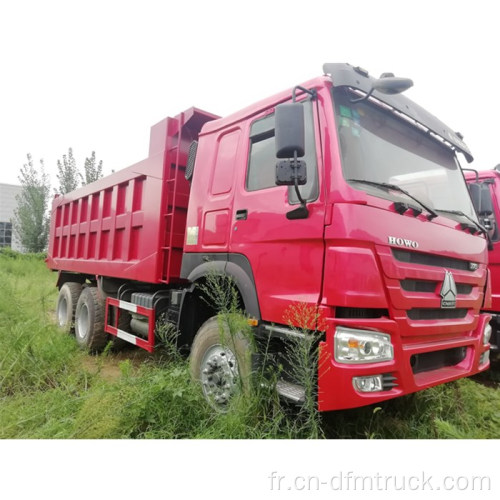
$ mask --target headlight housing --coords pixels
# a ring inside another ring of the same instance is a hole
[[[391,341],[391,337],[387,334],[355,329],[339,326],[336,329],[334,337],[334,354],[336,362],[347,364],[359,364],[386,361],[391,361],[394,357],[394,350]]]
[[[382,375],[372,375],[374,376],[353,377],[353,385],[356,391],[365,393],[370,392],[379,392],[383,390],[383,384]]]

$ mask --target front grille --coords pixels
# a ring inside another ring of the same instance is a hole
[[[397,249],[392,249],[393,256],[396,260],[407,263],[411,263],[438,267],[455,269],[459,270],[470,271],[470,263],[469,261],[438,255],[428,254]]]
[[[438,320],[459,319],[463,319],[467,314],[467,309],[465,308],[448,309],[428,308],[415,308],[407,311],[408,318],[412,320]]]
[[[415,374],[439,369],[444,367],[453,366],[459,363],[465,359],[467,351],[466,347],[455,348],[412,355],[410,361],[413,373]]]
[[[416,280],[406,279],[401,281],[401,286],[403,290],[413,292],[418,292],[435,293],[438,282],[434,281],[422,281]]]
[[[336,307],[336,318],[347,318],[368,319],[372,319],[385,317],[389,317],[389,313],[387,309],[364,308],[342,307]]]
[[[414,280],[410,279],[401,280],[401,286],[405,291],[416,292],[433,293],[440,290],[437,290],[438,285],[442,286],[442,282]],[[468,295],[472,292],[473,286],[468,284],[456,283],[457,294]]]

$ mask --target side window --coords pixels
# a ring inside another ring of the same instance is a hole
[[[11,247],[12,241],[12,224],[9,222],[0,222],[0,248],[3,247]]]
[[[275,120],[273,114],[254,122],[251,127],[250,136],[250,147],[246,185],[247,191],[253,191],[275,187],[275,169],[277,161],[275,154],[275,143],[274,130]],[[318,179],[314,130],[314,115],[311,101],[303,102],[305,114],[305,136],[306,154],[303,159],[307,166],[307,184],[300,187],[302,197],[309,202],[316,199],[318,195]],[[291,187],[289,191],[289,202],[293,204],[298,203],[295,188]]]
[[[250,145],[249,162],[247,174],[247,190],[252,191],[269,188],[275,186],[275,170],[272,166],[276,164],[274,128],[275,122],[274,114],[257,121],[252,124],[250,135]]]

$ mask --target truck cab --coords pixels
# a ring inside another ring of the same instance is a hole
[[[472,200],[480,223],[487,231],[490,242],[488,256],[489,279],[491,288],[491,305],[484,309],[492,315],[491,324],[492,328],[491,343],[491,350],[498,356],[500,341],[499,331],[500,327],[500,246],[500,235],[499,231],[500,213],[499,199],[500,195],[500,167],[498,166],[491,170],[477,171],[465,170],[465,175]]]
[[[340,64],[326,64],[324,76],[266,100],[236,114],[207,123],[200,134],[187,217],[187,232],[198,236],[186,240],[182,274],[191,281],[216,262],[238,270],[237,280],[244,291],[247,311],[259,320],[260,328],[270,332],[285,328],[284,319],[287,309],[299,302],[318,308],[326,326],[319,370],[319,409],[348,408],[386,399],[482,371],[488,367],[488,346],[482,342],[487,316],[479,314],[486,292],[486,240],[473,228],[477,221],[456,155],[461,152],[469,161],[473,158],[460,136],[403,95],[372,91],[379,84],[362,69]],[[299,188],[308,215],[302,218],[289,218],[301,204],[294,188],[276,184],[275,118],[280,105],[294,101],[304,107],[306,183]]]

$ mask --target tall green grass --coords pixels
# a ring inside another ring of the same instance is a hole
[[[280,405],[272,388],[264,386],[253,392],[236,399],[227,414],[217,413],[205,402],[197,385],[191,382],[187,361],[167,347],[154,355],[137,355],[137,351],[131,350],[117,354],[107,351],[97,358],[78,350],[73,338],[60,332],[54,324],[54,310],[56,298],[55,275],[46,269],[41,255],[22,256],[11,252],[0,251],[0,438],[96,438],[136,439],[157,438],[179,439],[194,438],[275,439],[294,438],[500,438],[500,395],[498,389],[498,378],[486,376],[445,385],[376,406],[322,415],[309,412],[304,415],[291,408]]]

